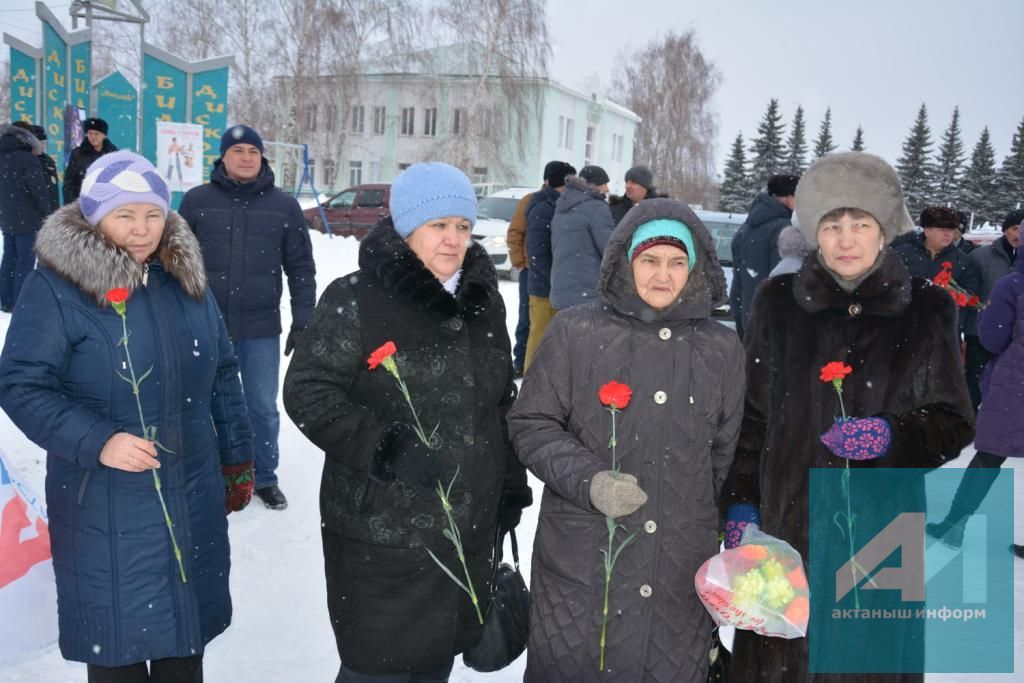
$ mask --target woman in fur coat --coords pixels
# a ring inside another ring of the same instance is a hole
[[[359,270],[329,284],[295,350],[282,392],[287,412],[304,434],[326,454],[320,496],[328,607],[341,661],[337,683],[376,681],[446,682],[456,656],[480,639],[478,616],[469,598],[430,557],[428,549],[463,579],[463,569],[445,532],[449,524],[437,491],[439,483],[450,490],[451,511],[462,538],[468,570],[477,596],[486,596],[497,527],[512,529],[531,498],[525,474],[508,441],[505,415],[516,395],[504,308],[491,259],[471,238],[477,203],[471,183],[461,171],[444,163],[414,164],[395,179],[391,192],[391,217],[381,221],[360,245]],[[396,365],[417,414],[416,420],[387,366],[367,362],[372,353],[392,341]],[[421,440],[414,425],[424,425],[427,444]]]
[[[896,172],[878,157],[857,152],[829,155],[815,163],[802,177],[795,194],[797,216],[808,243],[816,246],[797,273],[772,278],[758,291],[744,341],[747,358],[747,392],[743,423],[734,463],[723,491],[727,548],[739,543],[745,524],[756,521],[764,531],[793,545],[812,571],[816,561],[832,563],[830,552],[842,554],[849,548],[830,518],[824,521],[837,534],[835,543],[808,545],[811,468],[843,468],[848,461],[855,473],[872,468],[934,468],[957,456],[973,437],[974,423],[963,374],[957,332],[957,312],[950,294],[921,278],[911,277],[897,254],[885,247],[896,235],[912,227]],[[786,640],[737,631],[729,680],[832,680],[828,674],[808,674],[808,640],[839,644],[863,674],[884,658],[903,672],[923,671],[923,622],[908,619],[899,638],[858,641],[835,639],[830,631],[832,607],[853,607],[853,595],[838,604],[833,590],[812,591],[812,615],[807,639]],[[853,368],[841,386],[848,422],[835,421],[841,410],[833,383],[820,380],[821,367],[836,360]],[[878,493],[856,475],[850,481],[854,511],[865,524]],[[872,681],[922,680],[919,672],[873,677]],[[923,501],[923,484],[900,493],[915,505]]]
[[[67,660],[87,662],[89,683],[140,683],[151,680],[202,681],[202,651],[231,621],[227,512],[244,507],[252,493],[251,436],[234,354],[216,303],[208,291],[200,248],[184,220],[168,210],[169,192],[150,162],[128,151],[103,156],[87,172],[79,200],[50,215],[36,240],[39,268],[29,275],[19,298],[0,360],[0,405],[18,427],[47,453],[46,498],[58,600],[60,652]],[[124,288],[128,346],[123,345],[123,319],[106,297],[115,288]],[[157,471],[180,558],[176,555],[152,472]],[[139,383],[138,396],[125,378],[131,375],[126,352]],[[157,432],[143,434],[141,419]]]

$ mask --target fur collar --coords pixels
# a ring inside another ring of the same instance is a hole
[[[433,275],[397,233],[389,216],[378,223],[361,243],[359,253],[359,267],[375,274],[386,288],[422,309],[471,320],[492,306],[498,297],[496,272],[489,256],[481,246],[473,241],[466,253],[461,278],[454,297],[443,289],[442,283]]]
[[[33,134],[33,133],[13,124],[5,124],[0,127],[0,138],[6,137],[10,139],[5,142],[4,147],[11,149],[21,148],[34,154],[42,152],[42,144]]]
[[[129,252],[119,247],[85,220],[77,201],[52,213],[38,233],[35,249],[39,262],[73,284],[92,298],[102,307],[108,305],[105,296],[110,289],[122,287],[134,289],[142,284],[144,269]],[[188,296],[197,300],[204,299],[207,283],[204,263],[198,242],[188,225],[180,215],[173,211],[168,214],[160,244],[155,255],[167,272],[177,281]]]
[[[860,304],[863,315],[896,316],[903,312],[910,303],[912,294],[912,279],[900,256],[891,249],[885,249],[880,258],[884,259],[876,271],[869,276],[851,293],[845,292],[826,269],[819,263],[816,250],[811,252],[805,257],[801,270],[794,275],[793,292],[797,305],[812,314],[828,309],[849,310],[853,304]]]

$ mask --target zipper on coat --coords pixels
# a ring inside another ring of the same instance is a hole
[[[144,264],[142,283],[144,287],[148,285],[148,275],[149,267],[148,262]]]
[[[92,470],[86,470],[79,487],[77,497],[77,505],[82,508],[85,493],[92,474]]]

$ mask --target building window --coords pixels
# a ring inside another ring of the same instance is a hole
[[[622,161],[624,141],[624,136],[615,134],[612,135],[612,157],[614,161]]]
[[[491,135],[493,114],[493,110],[490,108],[484,108],[482,107],[478,109],[476,120],[477,128],[477,135],[481,137],[486,138]]]
[[[573,150],[574,126],[574,119],[566,119],[564,143],[562,146],[568,150]]]
[[[310,104],[306,110],[306,124],[305,126],[308,131],[317,131],[317,105],[315,104]]]
[[[414,135],[415,125],[415,108],[411,107],[401,109],[401,125],[400,134],[404,136],[409,136]]]
[[[355,186],[362,183],[362,161],[349,160],[349,186]]]
[[[327,132],[334,132],[336,127],[337,111],[337,105],[333,103],[325,104],[325,128]]]
[[[423,134],[426,136],[436,136],[437,108],[424,108],[424,123]]]
[[[325,159],[323,163],[323,183],[325,188],[333,188],[336,179],[337,169],[337,163],[332,159]]]
[[[364,117],[365,109],[363,105],[357,105],[352,107],[351,114],[351,132],[355,134],[362,134],[364,131]]]
[[[592,126],[588,126],[586,130],[586,137],[584,155],[584,164],[589,165],[592,161],[594,157],[595,128]]]
[[[367,181],[373,183],[382,181],[382,163],[379,161],[369,161],[369,177]]]
[[[309,179],[311,185],[315,179],[316,175],[316,160],[311,157],[308,161],[308,165]],[[304,182],[306,178],[300,178],[300,182]]]
[[[457,136],[464,134],[467,127],[467,112],[465,108],[455,108],[453,112],[452,134]]]
[[[477,183],[486,183],[488,174],[488,167],[472,167],[472,182]]]
[[[562,147],[564,141],[565,135],[565,116],[559,116],[559,126],[557,142],[556,147]]]
[[[373,135],[382,135],[385,133],[386,113],[386,108],[382,106],[373,107]]]

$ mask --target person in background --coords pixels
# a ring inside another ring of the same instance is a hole
[[[451,513],[458,527],[476,594],[486,597],[496,533],[512,530],[533,498],[524,471],[507,438],[506,414],[516,395],[503,302],[490,256],[470,238],[478,211],[474,189],[462,171],[443,163],[418,163],[402,172],[391,186],[390,211],[360,244],[359,271],[334,280],[327,288],[299,342],[284,383],[284,405],[295,424],[325,455],[320,497],[328,608],[341,662],[335,683],[404,682],[439,683],[448,679],[455,656],[480,640],[481,626],[469,597],[430,559],[428,549],[464,579],[437,488],[450,489]],[[376,350],[390,342],[395,349],[394,359],[417,419],[386,368],[367,361]],[[434,430],[422,440],[413,424]]]
[[[509,429],[520,460],[545,484],[531,571],[531,610],[525,681],[596,681],[606,677],[632,681],[706,681],[713,623],[696,596],[692,578],[702,563],[719,550],[717,496],[731,464],[741,419],[744,388],[743,349],[736,335],[709,315],[726,298],[725,283],[710,233],[687,205],[668,199],[649,199],[634,207],[616,228],[605,249],[596,296],[589,303],[561,311],[552,322],[509,416]],[[615,564],[609,601],[605,671],[600,670],[599,646],[604,598],[604,569],[598,549],[607,543],[609,518],[637,534]],[[600,388],[611,380],[626,384],[633,392],[617,419],[619,473],[613,468],[610,448],[611,416],[599,399]]]
[[[199,247],[187,224],[169,208],[169,189],[149,161],[128,151],[105,155],[89,169],[78,201],[51,214],[35,242],[40,265],[26,281],[0,356],[0,406],[27,437],[46,452],[46,497],[57,597],[60,654],[67,660],[87,663],[89,683],[201,682],[204,647],[231,624],[230,555],[227,514],[244,508],[252,494],[252,445],[235,355],[217,306],[208,289]],[[181,560],[176,557],[152,471],[156,469]],[[107,293],[123,287],[125,319],[112,307]],[[127,354],[140,377],[137,394],[125,379]],[[143,433],[142,415],[156,435]]]
[[[54,209],[60,206],[59,195],[59,181],[57,167],[53,157],[46,153],[46,145],[42,144],[42,152],[37,157],[43,168],[49,190],[51,203]],[[29,131],[42,143],[48,139],[45,130],[42,126],[34,125],[24,122],[18,121],[11,124]]]
[[[590,165],[580,170],[579,175],[566,178],[566,191],[558,198],[551,223],[552,256],[550,301],[554,310],[558,311],[595,300],[597,282],[605,246],[615,227],[606,198],[609,178],[602,167]]]
[[[528,370],[532,359],[555,312],[550,301],[552,258],[552,241],[551,224],[557,200],[565,190],[566,177],[576,174],[576,169],[564,161],[551,161],[545,167],[545,187],[535,193],[527,212],[526,251],[528,255],[528,282],[530,329],[528,337],[524,370]]]
[[[45,218],[54,208],[43,168],[39,160],[44,150],[28,125],[0,125],[0,229],[3,235],[3,256],[0,262],[0,311],[12,312],[24,282],[35,266],[36,257],[33,251],[36,236]]]
[[[956,241],[956,245],[965,253],[969,254],[978,248],[978,245],[965,237],[968,230],[969,222],[969,217],[965,212],[957,210],[956,212],[960,219],[960,222],[958,227],[959,237]]]
[[[745,336],[747,390],[742,427],[734,461],[721,494],[727,549],[739,545],[746,525],[754,521],[766,533],[789,543],[805,559],[809,557],[809,471],[814,468],[849,468],[856,475],[849,479],[853,499],[869,502],[875,493],[858,473],[885,468],[935,468],[958,456],[974,436],[974,419],[966,389],[959,346],[955,336],[956,306],[947,292],[910,273],[888,243],[912,226],[896,171],[880,158],[860,151],[825,155],[804,173],[795,192],[795,212],[807,243],[816,245],[797,273],[770,278],[756,294]],[[811,620],[807,638],[789,640],[765,637],[746,630],[736,631],[729,680],[775,680],[784,670],[786,680],[809,680],[808,641],[815,638],[836,639],[831,620]],[[901,635],[880,643],[907,672],[923,671],[923,620],[909,619],[898,624]],[[835,387],[819,378],[822,367],[840,361],[853,369],[841,387],[845,413],[856,418],[839,423]],[[911,506],[924,505],[924,484],[906,486],[905,496]],[[872,675],[872,681],[923,681],[923,674]]]
[[[737,333],[743,337],[747,324],[755,291],[762,280],[766,279],[781,259],[778,247],[778,238],[783,228],[790,225],[794,201],[794,194],[799,177],[794,175],[774,175],[768,179],[766,190],[755,198],[749,210],[747,219],[734,236],[731,244],[734,274],[730,294],[730,309],[735,320]]]
[[[63,201],[65,205],[72,203],[78,199],[81,189],[83,180],[91,164],[104,155],[117,151],[117,147],[108,139],[109,126],[105,120],[98,118],[88,118],[82,123],[86,139],[71,152],[64,174],[63,191]]]
[[[608,200],[614,224],[617,225],[631,208],[643,200],[661,197],[655,189],[653,173],[647,165],[636,165],[625,172],[625,191],[623,196],[611,195]]]
[[[249,416],[254,430],[256,496],[272,510],[286,509],[288,501],[278,484],[280,418],[277,405],[281,356],[281,322],[282,270],[287,277],[291,302],[292,324],[284,346],[284,356],[290,354],[316,303],[315,265],[308,230],[297,200],[274,186],[274,174],[264,156],[262,139],[254,129],[241,125],[228,128],[220,141],[220,158],[215,163],[208,183],[187,191],[178,210],[198,238],[212,290],[221,309],[238,358]]]
[[[527,211],[535,193],[531,191],[520,199],[509,223],[506,239],[509,257],[512,267],[518,270],[519,298],[517,322],[514,335],[515,341],[513,348],[513,367],[516,378],[521,378],[525,370],[525,359],[530,327],[529,309],[528,270],[528,253],[526,247]],[[546,179],[540,189],[546,186]]]
[[[810,249],[803,232],[797,226],[789,225],[781,231],[778,238],[778,250],[781,258],[779,262],[770,272],[769,277],[797,272],[802,266],[804,260]]]

